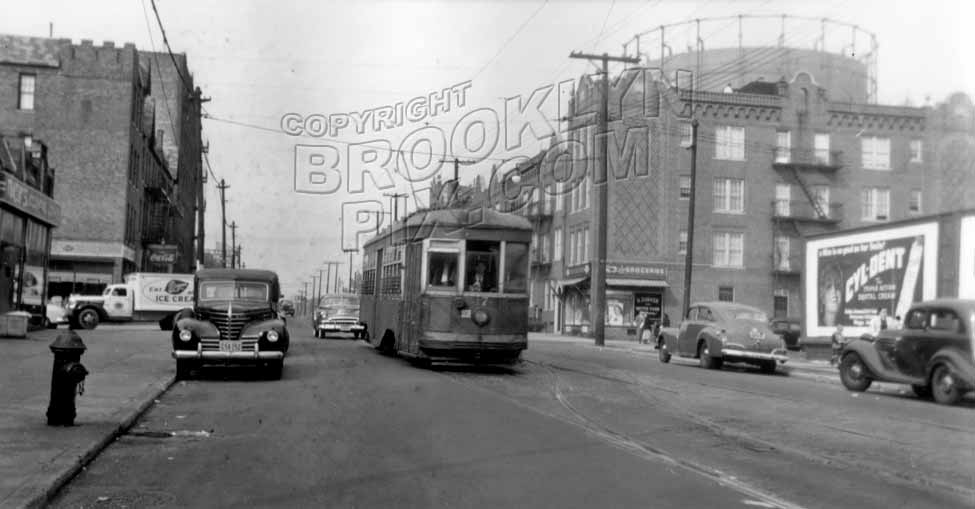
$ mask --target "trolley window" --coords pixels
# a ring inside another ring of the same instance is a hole
[[[430,252],[428,260],[429,273],[428,286],[435,288],[451,289],[456,288],[459,265],[459,253],[437,252]]]
[[[504,293],[527,293],[529,263],[528,259],[529,255],[529,245],[525,243],[518,243],[506,242],[505,247]]]
[[[494,241],[480,241],[468,240],[466,247],[466,265],[465,290],[471,292],[496,293],[499,289],[499,274],[500,242]]]

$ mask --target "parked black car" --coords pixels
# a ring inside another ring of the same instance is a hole
[[[774,333],[780,335],[785,342],[787,350],[799,350],[800,346],[799,341],[801,334],[801,326],[799,318],[784,317],[770,319],[769,326]]]
[[[194,307],[185,309],[177,315],[172,336],[173,356],[176,360],[178,378],[187,378],[192,369],[208,364],[241,364],[252,365],[266,369],[270,378],[277,379],[281,377],[285,357],[289,348],[289,335],[285,322],[278,314],[279,288],[278,275],[271,271],[247,269],[204,269],[197,272],[194,279]]]
[[[903,328],[882,330],[876,337],[867,335],[846,344],[841,351],[839,370],[842,383],[851,391],[866,391],[873,381],[910,384],[917,395],[924,398],[933,397],[939,404],[956,404],[965,393],[975,390],[975,359],[972,354],[975,340],[975,300],[938,299],[913,304],[905,316]]]

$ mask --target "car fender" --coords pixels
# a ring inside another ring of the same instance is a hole
[[[256,321],[246,325],[242,331],[241,336],[260,336],[265,332],[271,330],[276,330],[282,339],[287,339],[288,331],[287,332],[286,322],[280,318],[273,318],[260,321]]]
[[[873,343],[873,339],[861,338],[852,340],[844,345],[839,356],[841,359],[851,352],[859,355],[871,375],[876,376],[880,375],[886,371]]]
[[[180,330],[191,330],[196,338],[209,337],[220,337],[219,331],[210,321],[199,320],[193,316],[185,316],[184,312],[188,310],[183,310],[178,314],[173,333],[174,337],[178,337]]]
[[[718,339],[720,332],[718,329],[709,326],[700,331],[695,342],[695,356],[698,349],[698,345],[703,341],[707,343],[708,355],[716,358],[722,356],[722,342]]]
[[[975,363],[972,362],[971,357],[953,348],[945,348],[935,353],[925,368],[925,372],[929,377],[935,365],[942,364],[947,364],[953,372],[959,375],[965,381],[965,385],[969,388],[975,387]]]
[[[657,339],[657,343],[663,345],[669,352],[676,352],[677,340],[677,335],[678,329],[674,328],[662,328],[658,334]]]
[[[75,305],[71,313],[72,318],[78,317],[83,310],[90,309],[94,309],[98,314],[100,320],[107,320],[108,318],[107,312],[105,311],[103,302],[79,301]]]

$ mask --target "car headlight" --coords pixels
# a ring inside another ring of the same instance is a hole
[[[271,330],[266,333],[266,337],[269,342],[274,342],[278,341],[279,337],[279,335],[277,331]]]
[[[179,332],[179,339],[185,342],[187,342],[191,340],[193,336],[193,334],[191,330],[187,329],[184,329]]]
[[[724,344],[728,341],[728,337],[725,330],[723,330],[719,332],[718,338],[722,344]]]

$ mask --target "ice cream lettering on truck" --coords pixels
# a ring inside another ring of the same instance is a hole
[[[845,337],[857,337],[870,331],[870,322],[878,313],[878,309],[886,309],[888,316],[904,318],[912,303],[937,298],[975,298],[975,209],[971,209],[811,236],[807,238],[802,276],[804,292],[804,337],[814,342],[819,338],[827,338],[842,324]]]
[[[68,304],[69,319],[77,326],[87,329],[94,329],[101,321],[160,321],[193,304],[193,274],[145,273],[134,273],[126,276],[125,283],[108,285],[101,295],[74,295],[70,297]]]

